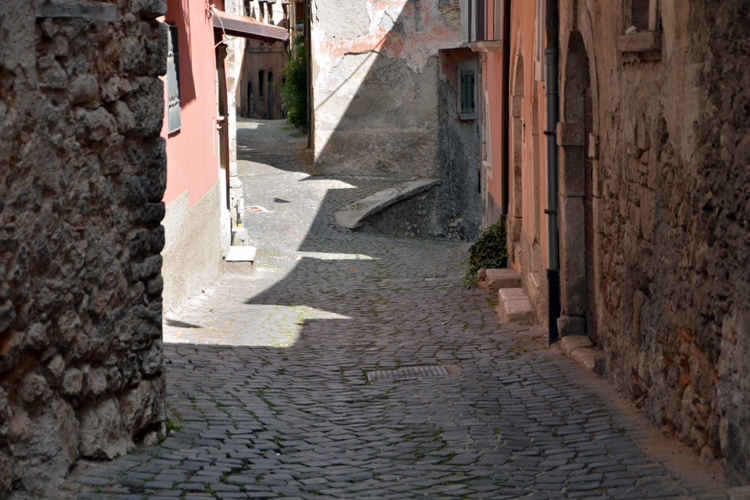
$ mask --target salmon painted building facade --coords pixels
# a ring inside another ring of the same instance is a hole
[[[245,38],[260,40],[286,40],[288,31],[233,13],[236,9],[232,0],[219,1],[212,5],[198,0],[181,1],[169,0],[164,21],[168,26],[168,60],[165,81],[165,113],[162,135],[166,140],[167,166],[167,185],[163,200],[166,206],[164,222],[166,242],[163,252],[164,308],[166,314],[199,293],[218,278],[230,246],[243,243],[237,240],[237,216],[243,209],[241,184],[237,176],[236,161],[236,118],[232,86],[236,80],[234,47],[244,43]]]

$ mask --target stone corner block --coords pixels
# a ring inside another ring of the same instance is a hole
[[[750,485],[740,487],[732,488],[726,491],[727,500],[750,500]]]
[[[560,347],[563,352],[566,356],[571,357],[571,354],[575,351],[582,348],[592,348],[593,344],[591,340],[586,336],[578,335],[571,335],[560,338]]]
[[[585,370],[589,372],[594,372],[596,367],[596,358],[598,351],[592,348],[581,347],[573,351],[570,357],[577,363]]]
[[[580,316],[568,316],[564,315],[557,319],[557,324],[560,338],[564,338],[570,336],[575,336],[577,337],[586,335],[586,326],[585,319]]]

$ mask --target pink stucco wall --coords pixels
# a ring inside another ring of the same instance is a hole
[[[208,8],[208,3],[203,0],[168,0],[168,10],[165,21],[178,27],[179,60],[181,103],[181,130],[167,135],[166,108],[162,135],[167,141],[167,186],[163,200],[167,205],[187,190],[190,207],[201,199],[218,181],[219,145],[217,128],[216,81],[217,76],[215,58],[213,21]]]

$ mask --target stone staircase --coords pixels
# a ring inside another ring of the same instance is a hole
[[[497,310],[501,323],[507,323],[530,322],[535,320],[535,312],[528,295],[523,291],[521,278],[518,272],[512,269],[489,269],[480,274],[479,287],[493,295],[497,294],[499,301]]]

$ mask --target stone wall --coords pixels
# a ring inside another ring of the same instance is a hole
[[[164,141],[159,137],[163,115],[163,88],[158,76],[166,71],[166,31],[154,18],[165,13],[165,3],[160,0],[137,0],[116,3],[116,21],[81,18],[35,18],[34,3],[5,1],[0,2],[0,223],[0,487],[0,492],[23,487],[40,497],[60,480],[79,457],[110,458],[123,453],[161,422],[164,412],[161,330],[161,250],[164,243],[162,197],[166,180]]]
[[[413,177],[434,178],[439,176],[438,112],[439,49],[458,47],[463,41],[461,16],[465,0],[422,1],[418,0],[353,0],[343,3],[337,0],[315,0],[313,4],[311,37],[312,43],[312,74],[314,121],[315,173],[319,175],[362,175],[409,178]]]
[[[587,141],[573,136],[584,118],[572,108],[576,82],[561,81],[562,113],[561,161],[573,161],[574,146],[594,161],[594,189],[598,330],[603,373],[643,408],[654,423],[694,446],[704,458],[721,457],[732,482],[750,483],[750,229],[750,71],[750,5],[745,0],[662,0],[657,25],[624,39],[628,14],[616,3],[600,2],[590,12],[586,2],[566,0],[561,8],[561,74],[577,79],[566,67],[580,62],[569,41],[580,35],[588,58],[593,120]],[[561,229],[563,239],[576,220],[570,219]],[[568,172],[561,170],[561,190],[565,192]]]
[[[477,69],[479,65],[478,56],[468,49],[440,50],[440,79],[438,83],[438,114],[439,174],[440,184],[426,191],[390,206],[366,219],[359,231],[372,232],[411,237],[431,237],[472,241],[478,237],[482,214],[482,196],[480,190],[480,143],[478,118],[460,119],[458,105],[457,76],[457,65],[459,61]]]

